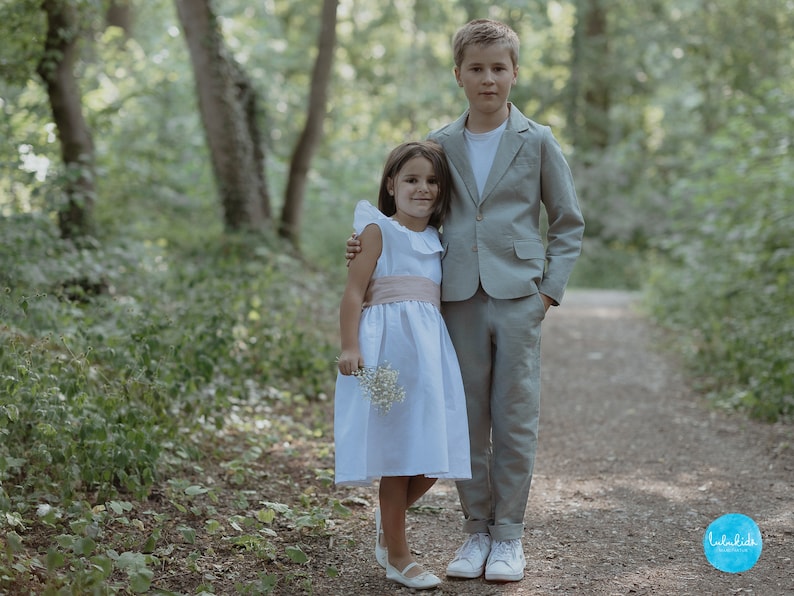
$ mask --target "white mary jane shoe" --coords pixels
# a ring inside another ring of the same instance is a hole
[[[381,545],[380,540],[382,534],[381,523],[381,514],[379,509],[375,509],[376,530],[375,547],[375,558],[380,566],[385,569],[387,564],[387,548]]]
[[[387,561],[386,566],[386,575],[387,579],[397,582],[409,588],[418,589],[429,589],[434,588],[440,585],[441,581],[438,577],[428,571],[424,571],[418,575],[413,577],[406,577],[405,573],[411,569],[418,566],[418,562],[413,562],[407,565],[401,572],[392,566]]]

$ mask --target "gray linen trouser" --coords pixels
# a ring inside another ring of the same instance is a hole
[[[521,538],[536,453],[540,394],[540,347],[541,325],[546,314],[540,294],[509,300],[491,299],[481,288],[473,297],[465,301],[443,303],[442,309],[460,364],[466,394],[471,450],[472,479],[458,482],[457,487],[465,518],[464,529],[467,533],[488,532],[497,541]]]

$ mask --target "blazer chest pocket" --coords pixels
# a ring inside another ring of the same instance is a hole
[[[524,185],[530,183],[537,183],[540,175],[539,168],[539,160],[531,156],[523,156],[519,155],[516,158],[512,167],[508,169],[507,176],[517,184]],[[521,190],[521,195],[525,195],[525,190]]]
[[[514,240],[514,250],[517,257],[523,260],[535,260],[533,259],[545,260],[545,248],[543,244],[540,240],[532,239],[528,239],[524,240]]]
[[[516,167],[521,168],[534,168],[538,161],[536,157],[517,155],[514,162]]]

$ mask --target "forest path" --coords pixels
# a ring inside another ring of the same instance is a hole
[[[524,549],[528,563],[524,581],[497,585],[483,580],[446,580],[433,593],[461,595],[632,594],[794,594],[794,452],[791,427],[766,425],[709,410],[687,384],[673,358],[656,347],[655,330],[634,308],[635,295],[614,291],[569,291],[563,305],[549,312],[543,331],[543,391],[539,448],[526,519]],[[372,555],[372,509],[364,505],[336,529],[351,540],[343,558],[333,557],[341,575],[335,578],[313,578],[315,594],[403,594],[411,591],[386,580]],[[464,537],[454,484],[440,481],[420,502],[418,510],[409,513],[409,539],[420,561],[440,576]],[[762,530],[763,552],[751,570],[738,574],[720,572],[708,563],[701,544],[706,527],[720,515],[737,512],[750,516]],[[360,495],[367,503],[375,504],[375,489],[363,489]]]

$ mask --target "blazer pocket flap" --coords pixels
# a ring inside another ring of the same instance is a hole
[[[533,167],[538,161],[537,157],[532,156],[518,155],[515,160],[515,165],[523,167]]]
[[[514,247],[515,253],[518,258],[526,260],[531,259],[545,259],[545,247],[541,241],[533,239],[526,240],[518,240],[514,241]]]

